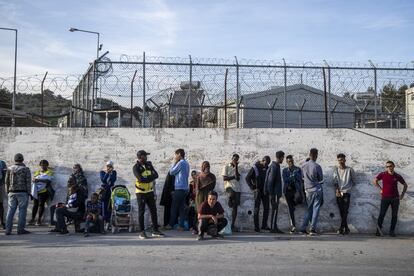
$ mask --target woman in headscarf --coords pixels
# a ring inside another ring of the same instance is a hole
[[[215,175],[210,172],[210,164],[207,160],[202,163],[201,169],[201,173],[198,175],[195,186],[196,194],[196,204],[197,212],[199,207],[203,202],[207,200],[208,194],[210,191],[214,190],[214,189],[216,185],[216,179]]]

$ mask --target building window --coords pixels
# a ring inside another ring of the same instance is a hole
[[[236,122],[236,113],[230,113],[229,112],[228,117],[229,124],[235,124]]]

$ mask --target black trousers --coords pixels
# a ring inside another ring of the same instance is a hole
[[[390,231],[394,231],[395,229],[398,217],[398,211],[400,202],[399,198],[394,198],[390,199],[383,199],[381,200],[380,213],[378,219],[378,225],[381,229],[383,224],[384,218],[385,216],[389,206],[391,206],[392,214]]]
[[[340,213],[341,219],[341,224],[340,229],[349,229],[348,226],[347,220],[349,207],[350,205],[350,195],[349,193],[345,193],[341,196],[343,197],[336,197],[337,202]]]
[[[151,192],[147,193],[136,193],[136,196],[138,204],[138,217],[139,221],[140,231],[144,231],[145,229],[144,217],[145,211],[145,206],[146,204],[149,208],[152,222],[153,230],[158,231],[158,227],[157,214],[156,204],[154,194],[154,192]]]
[[[267,225],[269,213],[269,196],[264,194],[263,191],[255,190],[254,193],[254,224],[256,229],[260,228],[259,227],[259,215],[261,203],[263,206],[263,213],[262,224],[262,228],[267,228]]]
[[[163,222],[163,226],[165,226],[169,225],[171,214],[171,206],[172,202],[170,201],[164,205],[164,211]]]
[[[80,220],[81,220],[83,216],[84,215],[78,212],[72,212],[67,209],[67,207],[63,207],[61,208],[56,208],[57,227],[56,228],[61,231],[67,230],[66,224],[65,221],[65,217],[73,219],[75,222],[75,231],[79,231]]]
[[[33,207],[32,212],[32,220],[34,221],[38,211],[39,211],[38,222],[40,223],[42,219],[45,207],[45,205],[49,197],[48,191],[44,193],[42,193],[38,194],[38,199],[34,199]]]
[[[291,226],[296,227],[295,216],[295,204],[296,206],[295,199],[295,191],[287,191],[285,195],[285,198],[288,206],[290,221]]]
[[[276,195],[274,196],[270,196],[270,202],[272,207],[271,220],[271,228],[272,230],[276,230],[278,228],[277,225],[278,209],[280,201],[280,197]]]
[[[217,227],[217,233],[221,231],[221,230],[225,228],[228,222],[227,219],[223,218],[219,218],[218,221],[217,225],[215,225],[212,219],[200,219],[198,222],[199,231],[199,235],[203,235],[209,228],[209,227],[213,226]]]

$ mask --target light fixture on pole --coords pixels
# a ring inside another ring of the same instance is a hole
[[[10,28],[6,28],[0,27],[1,30],[15,31],[15,51],[14,70],[14,82],[13,86],[12,105],[12,127],[16,126],[15,125],[15,107],[16,89],[16,76],[17,58],[17,36],[18,30],[16,29]]]
[[[100,33],[98,32],[91,31],[79,29],[71,27],[69,30],[71,32],[82,32],[96,34],[97,36],[97,46],[96,61],[99,57],[99,51],[100,51],[102,47],[103,46],[99,44],[100,38]]]

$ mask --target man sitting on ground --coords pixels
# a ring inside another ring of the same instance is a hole
[[[210,191],[208,195],[207,201],[203,202],[198,211],[198,218],[199,222],[198,223],[199,229],[198,236],[197,240],[203,240],[205,232],[213,237],[223,237],[218,234],[228,223],[224,216],[224,210],[219,202],[217,201],[218,195],[215,191]]]

